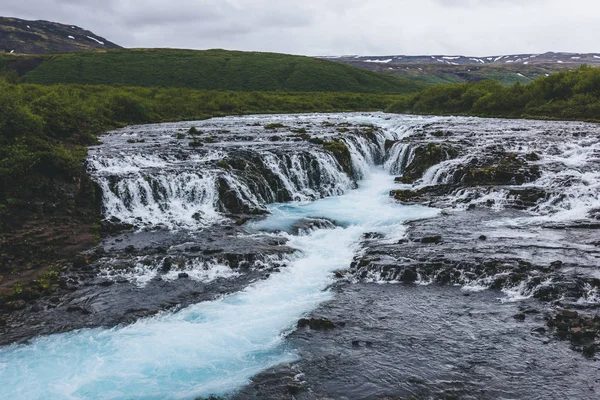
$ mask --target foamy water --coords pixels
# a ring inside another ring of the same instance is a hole
[[[326,288],[332,281],[332,271],[348,267],[356,251],[363,233],[373,231],[384,233],[390,240],[403,236],[403,221],[436,215],[438,210],[414,206],[409,207],[396,204],[388,196],[393,177],[380,170],[373,170],[358,189],[343,196],[329,198],[310,203],[301,203],[273,206],[273,214],[263,221],[254,224],[256,228],[284,228],[305,217],[328,217],[343,226],[332,229],[320,229],[303,236],[289,236],[290,245],[302,251],[288,268],[240,292],[215,301],[194,305],[175,313],[165,313],[157,317],[140,320],[132,325],[110,329],[92,329],[40,338],[27,345],[13,346],[0,350],[0,391],[2,398],[27,399],[191,399],[203,395],[228,393],[247,383],[250,377],[264,369],[295,358],[294,350],[285,346],[284,334],[293,328],[301,316],[333,296]]]

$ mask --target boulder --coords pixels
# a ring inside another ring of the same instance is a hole
[[[321,317],[319,318],[301,318],[297,323],[297,328],[302,328],[309,327],[313,330],[326,330],[335,328],[335,324],[327,318]]]
[[[514,319],[518,321],[524,321],[526,317],[525,318],[525,314],[521,313],[518,313],[513,316]]]
[[[405,269],[401,274],[399,280],[402,282],[408,283],[412,283],[416,281],[418,279],[418,275],[415,269],[413,268],[408,268],[410,269]]]
[[[564,318],[573,319],[577,318],[578,317],[578,313],[577,311],[569,310],[563,310],[560,315]]]
[[[442,238],[440,235],[436,235],[434,236],[430,236],[422,238],[420,242],[428,244],[432,243],[437,244],[441,242]]]

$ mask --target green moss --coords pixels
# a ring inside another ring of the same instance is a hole
[[[434,143],[429,143],[424,147],[419,147],[415,150],[415,154],[412,162],[407,166],[403,175],[400,181],[403,183],[412,183],[423,176],[424,172],[431,167],[445,160],[456,157],[457,153],[455,150],[447,146],[437,145]]]
[[[219,167],[225,169],[231,169],[231,167],[225,160],[221,160],[216,163],[216,165]]]
[[[202,132],[197,129],[196,127],[192,127],[188,130],[188,134],[193,135],[200,135]]]
[[[193,140],[189,142],[189,146],[194,147],[200,147],[204,146],[204,143],[199,139],[193,139]]]
[[[349,175],[353,174],[352,173],[351,154],[346,144],[340,141],[332,141],[328,142],[323,142],[323,149],[332,153],[344,171]]]
[[[288,127],[280,123],[272,123],[264,126],[264,129],[269,130],[274,130],[279,129],[286,128]]]
[[[469,169],[463,179],[465,184],[474,185],[506,185],[515,184],[520,185],[528,181],[534,180],[539,177],[539,170],[537,166],[529,166],[524,159],[520,158],[514,153],[506,153],[486,165]]]

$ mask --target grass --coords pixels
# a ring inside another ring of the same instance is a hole
[[[116,49],[118,50],[41,55],[43,62],[27,64],[23,60],[23,56],[2,55],[0,63],[18,70],[23,82],[39,84],[70,84],[115,85],[147,87],[173,87],[203,90],[236,91],[340,92],[379,93],[406,93],[415,92],[424,88],[424,84],[368,71],[355,67],[309,57],[270,53],[211,50],[202,51],[167,49]],[[20,67],[24,64],[30,67]]]

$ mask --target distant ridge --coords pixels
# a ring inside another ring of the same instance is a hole
[[[478,57],[455,55],[432,55],[412,56],[398,55],[376,56],[355,56],[317,57],[319,58],[354,66],[375,72],[382,73],[427,84],[442,84],[466,82],[475,82],[487,79],[496,80],[506,85],[510,85],[516,82],[528,83],[540,77],[544,77],[557,72],[574,69],[583,64],[600,67],[600,53],[567,53],[550,52],[541,54],[519,54]]]
[[[502,55],[478,57],[455,55],[432,55],[410,56],[401,55],[389,56],[359,56],[355,55],[341,56],[333,56],[317,57],[334,61],[360,62],[388,64],[423,64],[460,65],[492,65],[517,64],[527,65],[553,63],[592,64],[596,64],[600,65],[600,53],[572,53],[549,52],[541,54],[524,54]]]
[[[36,21],[30,21],[14,18],[0,17],[0,53],[34,54],[53,53],[61,53],[91,50],[98,50],[115,49],[122,47],[90,31],[75,26],[40,20]]]

